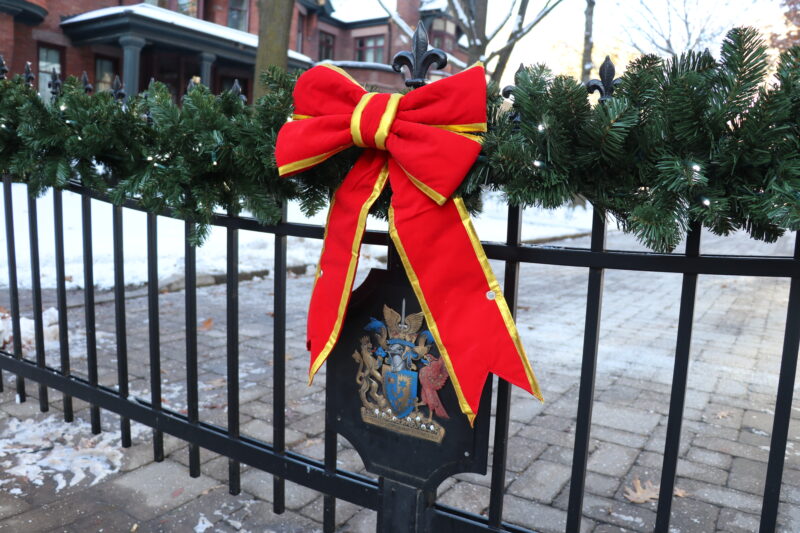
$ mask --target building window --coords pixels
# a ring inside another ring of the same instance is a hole
[[[333,59],[334,57],[335,36],[326,32],[320,31],[319,36],[319,55],[318,60]]]
[[[229,5],[228,22],[228,26],[235,29],[243,31],[247,31],[248,21],[248,12],[249,0],[230,0]]]
[[[198,17],[198,0],[177,0],[177,12],[193,17]]]
[[[296,42],[296,51],[300,53],[304,52],[303,48],[304,42],[304,32],[306,21],[306,16],[298,13],[297,25]]]
[[[94,90],[97,92],[111,90],[114,77],[117,72],[115,60],[101,57],[96,57],[95,64],[95,77]]]
[[[61,49],[44,46],[39,46],[38,51],[38,87],[39,95],[43,98],[48,98],[52,95],[48,86],[52,78],[53,71],[60,75],[62,74],[62,64],[61,53]]]
[[[382,63],[384,62],[384,36],[373,36],[357,38],[356,41],[356,60],[360,61]]]

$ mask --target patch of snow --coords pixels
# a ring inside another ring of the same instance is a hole
[[[44,334],[44,348],[46,352],[59,347],[59,338],[58,311],[53,308],[49,308],[42,313],[42,318]],[[35,323],[33,319],[26,317],[21,317],[20,322],[21,344],[22,354],[26,356],[36,353],[35,338]],[[12,350],[13,342],[13,325],[10,313],[4,309],[0,309],[0,349]]]
[[[146,3],[134,4],[136,5],[110,7],[93,10],[64,19],[60,25],[67,26],[80,22],[128,14],[135,15],[170,24],[227,40],[240,43],[257,49],[258,43],[258,36],[253,34],[183,14]],[[293,50],[289,50],[288,57],[311,64],[311,58]]]
[[[347,23],[383,18],[388,16],[384,8],[375,0],[330,0],[334,10],[332,16],[338,20]],[[396,10],[396,0],[384,0],[387,7],[392,10]]]
[[[420,4],[420,11],[437,10],[446,11],[448,8],[448,0],[422,0]]]
[[[122,463],[123,453],[120,448],[118,437],[113,431],[90,437],[90,425],[81,419],[68,424],[56,416],[52,415],[40,420],[9,418],[0,436],[0,479],[21,478],[39,487],[50,478],[56,482],[56,492],[75,486],[87,479],[92,486],[119,471]],[[137,425],[132,429],[134,437],[138,437],[145,427]],[[69,481],[65,479],[66,474],[71,474]]]
[[[200,517],[197,524],[194,528],[194,533],[203,533],[208,529],[213,527],[213,525],[206,517],[203,513],[200,513]]]
[[[611,515],[622,520],[627,522],[631,522],[639,526],[644,526],[644,522],[642,518],[633,516],[625,515],[616,512],[612,512]]]

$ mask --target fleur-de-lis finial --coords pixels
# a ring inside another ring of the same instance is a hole
[[[501,93],[504,98],[510,98],[517,84],[519,84],[519,80],[521,76],[525,69],[524,65],[521,62],[519,66],[515,73],[514,78],[515,85],[510,85],[506,86],[502,89]]]
[[[23,76],[26,87],[32,88],[35,80],[35,76],[32,72],[31,64],[30,62],[26,62]]]
[[[6,76],[9,71],[2,55],[0,55],[0,80],[4,80],[8,78]]]
[[[54,101],[60,96],[62,88],[62,82],[60,78],[60,74],[56,72],[55,68],[53,68],[51,74],[51,81],[47,83],[51,93],[51,100]]]
[[[243,103],[246,103],[246,96],[242,94],[242,88],[237,77],[230,88],[230,92],[239,97]]]
[[[126,97],[126,93],[124,89],[124,86],[120,79],[118,75],[116,75],[112,83],[111,90],[114,100],[119,101],[123,101]]]
[[[621,81],[614,78],[615,72],[615,68],[608,55],[604,60],[599,69],[600,80],[594,79],[588,81],[586,85],[589,94],[597,90],[600,94],[600,101],[601,103],[612,97],[615,86]]]
[[[83,88],[85,94],[91,94],[93,91],[93,86],[89,81],[88,75],[87,74],[84,70],[81,77],[81,81]]]
[[[392,62],[392,68],[397,72],[401,72],[403,66],[407,67],[409,72],[410,77],[405,81],[406,86],[414,88],[420,87],[426,84],[427,71],[435,64],[438,69],[444,68],[447,64],[447,55],[441,49],[435,48],[429,49],[428,35],[421,21],[417,27],[412,40],[412,52],[404,51],[400,52],[395,55]]]

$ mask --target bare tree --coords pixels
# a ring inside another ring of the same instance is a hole
[[[273,65],[279,66],[285,69],[288,67],[288,58],[290,27],[294,4],[294,0],[258,0],[259,22],[258,43],[255,72],[257,80],[261,74],[268,66]],[[254,98],[257,99],[265,93],[266,89],[256,80],[254,88]]]
[[[467,39],[468,65],[477,61],[483,61],[488,70],[492,71],[492,79],[499,82],[515,44],[524,37],[564,0],[544,0],[544,4],[531,21],[525,22],[529,0],[511,0],[508,10],[494,29],[487,31],[487,16],[488,0],[448,0],[448,10],[454,17],[456,23]],[[413,31],[410,25],[400,17],[396,10],[389,9],[384,0],[377,0],[397,25],[407,36],[412,37]],[[498,47],[494,47],[489,51],[491,44],[510,20],[516,10],[516,15],[509,38]],[[463,63],[448,54],[450,61],[456,64]],[[489,62],[498,60],[492,69]]]
[[[595,4],[595,0],[586,0],[585,21],[584,40],[581,69],[581,79],[584,83],[590,80],[593,65],[592,60],[593,38],[593,15]]]
[[[786,27],[786,31],[782,33],[772,33],[770,40],[770,45],[784,51],[792,46],[800,44],[800,0],[785,0],[781,3],[785,10],[784,12]]]
[[[642,53],[657,53],[663,55],[677,55],[687,51],[715,47],[720,38],[735,24],[734,16],[742,13],[742,8],[752,4],[755,0],[749,0],[745,3],[740,0],[717,0],[713,2],[706,0],[640,0],[635,4],[631,2],[617,2],[620,9],[630,9],[634,6],[625,31],[632,46]]]

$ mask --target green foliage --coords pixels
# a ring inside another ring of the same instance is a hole
[[[518,71],[511,108],[492,83],[487,94],[488,131],[483,137],[483,151],[458,191],[472,213],[480,211],[482,189],[503,190],[511,204],[555,208],[584,198],[655,251],[672,251],[691,223],[697,222],[721,236],[742,229],[759,240],[773,241],[788,230],[800,230],[800,47],[791,48],[781,56],[774,79],[768,84],[765,48],[756,30],[741,27],[727,34],[718,62],[707,52],[690,52],[667,61],[646,55],[631,63],[608,101],[592,107],[584,86],[570,77],[555,76],[542,64]],[[179,105],[164,85],[155,83],[122,105],[106,93],[86,95],[74,77],[65,82],[63,94],[52,104],[41,99],[17,77],[0,83],[0,171],[28,184],[33,194],[78,181],[117,202],[136,200],[153,213],[169,210],[198,224],[197,240],[202,241],[215,213],[250,213],[263,223],[277,223],[285,200],[299,200],[304,213],[312,214],[324,208],[361,151],[352,148],[290,180],[278,177],[274,154],[277,132],[291,113],[295,76],[274,68],[262,74],[268,93],[250,107],[232,92],[214,96],[203,85],[190,90]],[[391,198],[389,186],[373,206],[373,214],[384,217]]]

